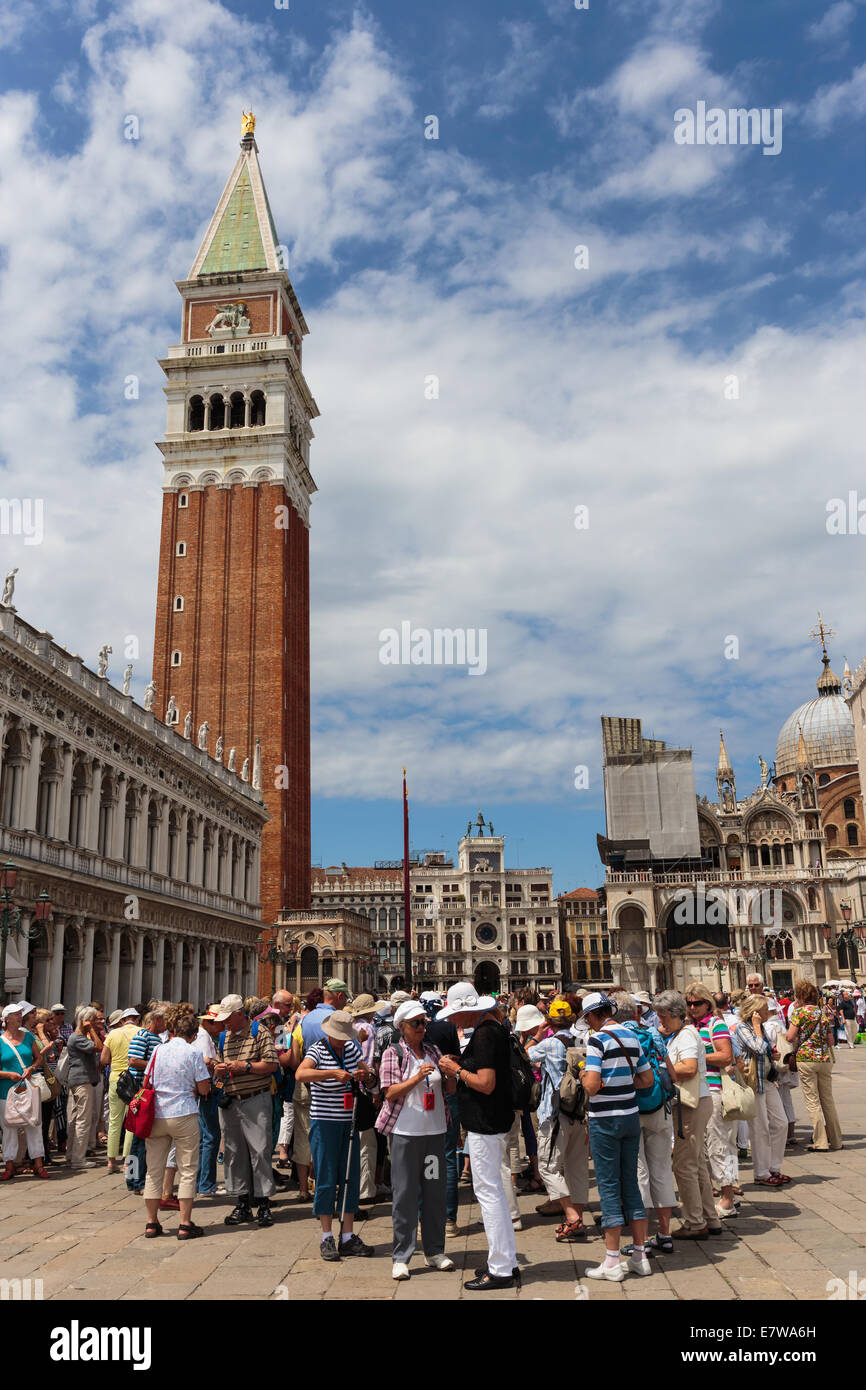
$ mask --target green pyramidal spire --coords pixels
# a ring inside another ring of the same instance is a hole
[[[221,274],[258,270],[271,271],[283,269],[276,231],[258,160],[258,150],[252,130],[243,136],[239,155],[193,264],[189,279],[200,275]]]

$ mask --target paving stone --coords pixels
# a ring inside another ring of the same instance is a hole
[[[19,1180],[0,1187],[0,1264],[4,1277],[42,1278],[45,1297],[53,1300],[282,1301],[281,1289],[290,1301],[501,1302],[617,1302],[827,1299],[827,1283],[854,1270],[866,1276],[866,1144],[861,1144],[866,1049],[841,1054],[833,1081],[848,1149],[827,1157],[801,1152],[786,1154],[785,1169],[796,1180],[780,1192],[753,1187],[751,1165],[743,1164],[740,1177],[747,1189],[739,1219],[726,1225],[724,1238],[678,1244],[674,1254],[652,1260],[653,1276],[611,1284],[586,1280],[584,1271],[604,1258],[595,1188],[586,1217],[592,1238],[580,1246],[558,1246],[552,1236],[555,1224],[536,1215],[537,1193],[518,1198],[525,1228],[515,1235],[523,1287],[477,1296],[463,1288],[487,1254],[479,1210],[469,1186],[460,1187],[462,1236],[447,1242],[447,1251],[459,1267],[452,1275],[425,1271],[419,1245],[409,1282],[392,1281],[390,1207],[382,1203],[358,1230],[377,1256],[328,1266],[319,1257],[320,1228],[307,1209],[279,1196],[274,1201],[275,1227],[226,1228],[223,1221],[233,1204],[229,1197],[195,1204],[194,1217],[207,1233],[201,1241],[177,1242],[178,1213],[161,1213],[166,1235],[161,1241],[144,1239],[145,1210],[140,1199],[126,1193],[121,1177],[113,1183],[102,1169],[73,1177],[55,1167],[50,1184]],[[807,1136],[802,1096],[794,1091],[800,1136]]]

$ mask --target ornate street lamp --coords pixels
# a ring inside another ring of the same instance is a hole
[[[825,941],[831,949],[836,950],[840,971],[843,967],[855,977],[859,966],[859,942],[866,939],[866,923],[859,922],[851,924],[851,907],[849,902],[845,901],[839,903],[845,926],[834,939],[832,935],[832,927],[828,924],[822,924],[821,930]]]
[[[285,964],[290,957],[277,945],[275,939],[268,940],[263,935],[259,937],[258,944],[265,945],[267,941],[266,949],[258,954],[258,958],[261,963],[269,963],[271,967],[271,995],[275,990],[276,963]]]
[[[0,871],[0,1001],[6,1002],[5,980],[8,938],[13,935],[18,939],[23,938],[33,943],[40,937],[51,914],[52,904],[44,889],[36,901],[33,922],[24,927],[21,909],[12,900],[17,881],[17,868],[10,860]]]
[[[723,968],[731,973],[730,952],[730,948],[716,950],[712,957],[705,959],[704,964],[708,970],[713,968],[717,971],[719,992],[722,992],[722,974]]]

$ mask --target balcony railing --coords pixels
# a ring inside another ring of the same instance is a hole
[[[33,831],[22,831],[0,828],[0,854],[49,866],[98,880],[107,880],[117,884],[177,900],[225,914],[260,921],[261,907],[200,886],[186,883],[146,869],[133,867],[75,847],[47,839]]]

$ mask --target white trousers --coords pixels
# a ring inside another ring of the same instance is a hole
[[[25,1143],[27,1155],[32,1159],[44,1157],[44,1151],[40,1116],[36,1124],[24,1126],[8,1126],[1,1118],[3,1159],[6,1163],[23,1160]]]
[[[712,1093],[713,1113],[706,1130],[706,1146],[712,1175],[715,1185],[720,1187],[736,1185],[738,1180],[737,1129],[738,1121],[725,1119],[722,1112],[722,1100],[721,1091]]]
[[[550,1200],[570,1199],[573,1205],[582,1208],[588,1204],[588,1139],[586,1126],[561,1116],[555,1144],[551,1142],[556,1123],[556,1118],[549,1118],[538,1127],[538,1149],[539,1171]],[[670,1147],[667,1160],[670,1165]]]
[[[673,1116],[666,1113],[663,1105],[656,1112],[644,1113],[640,1115],[641,1134],[638,1158],[638,1183],[643,1204],[648,1209],[671,1208],[676,1205],[676,1195],[672,1170]]]
[[[795,1122],[796,1117],[791,1092],[793,1088],[789,1085],[779,1083],[778,1088],[787,1120],[789,1124]]]
[[[288,1147],[291,1141],[294,1127],[294,1114],[293,1103],[284,1101],[282,1108],[282,1115],[278,1137],[278,1145]]]
[[[515,1238],[503,1174],[507,1172],[510,1186],[511,1181],[507,1158],[507,1134],[488,1135],[468,1132],[465,1148],[470,1156],[473,1188],[480,1207],[488,1248],[488,1271],[494,1277],[510,1277],[517,1263]]]
[[[507,1199],[512,1220],[518,1220],[520,1216],[513,1176],[519,1170],[514,1161],[514,1156],[519,1155],[518,1138],[520,1131],[520,1115],[518,1111],[515,1118],[511,1131],[506,1135],[502,1168],[502,1183]]]
[[[376,1194],[376,1163],[378,1147],[377,1138],[377,1131],[372,1127],[359,1134],[361,1167],[361,1175],[360,1198],[366,1201],[375,1199]]]
[[[773,1172],[781,1172],[787,1136],[788,1123],[777,1085],[766,1081],[764,1095],[756,1095],[756,1112],[749,1125],[755,1178],[766,1178]]]

